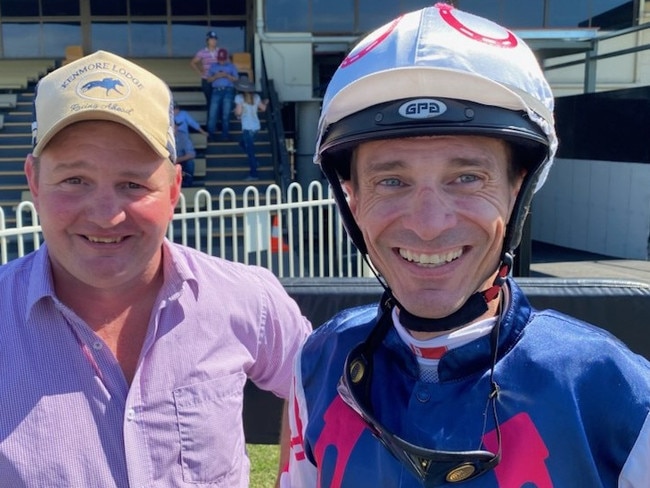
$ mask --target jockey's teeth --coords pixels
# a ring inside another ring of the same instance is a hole
[[[435,265],[450,262],[459,257],[462,253],[462,249],[455,250],[444,254],[417,254],[405,249],[400,249],[399,251],[401,256],[408,261],[421,264],[431,264]]]

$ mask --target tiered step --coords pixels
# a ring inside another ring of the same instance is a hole
[[[191,67],[187,58],[131,58],[132,61],[160,77],[174,90],[180,88],[189,88],[200,87],[200,79],[196,72]]]
[[[33,82],[28,89],[15,95],[15,103],[2,111],[4,122],[0,132],[0,203],[9,222],[15,221],[14,209],[22,200],[23,193],[29,190],[24,172],[24,163],[26,156],[32,149],[31,140],[31,127],[33,96]]]
[[[13,93],[0,93],[0,109],[12,109],[16,108],[17,102],[17,94]]]
[[[206,189],[215,195],[227,187],[233,188],[237,193],[243,192],[244,188],[251,185],[259,186],[261,190],[275,181],[274,176],[271,149],[267,130],[261,130],[256,137],[255,148],[259,165],[258,170],[260,179],[256,181],[249,181],[245,179],[249,176],[249,168],[247,156],[238,143],[241,136],[241,129],[230,130],[235,142],[229,142],[209,143],[205,156],[207,165],[205,183]]]

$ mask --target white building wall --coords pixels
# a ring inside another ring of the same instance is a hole
[[[532,238],[539,241],[614,257],[648,260],[648,246],[650,234],[650,164],[558,159],[551,171],[547,183],[534,198],[532,210]]]
[[[274,81],[275,88],[281,101],[305,101],[313,99],[313,90],[312,43],[309,39],[311,34],[305,33],[295,33],[291,34],[283,34],[282,38],[275,41],[271,35],[267,35],[265,39],[260,40],[258,35],[257,43],[263,51],[268,77]],[[289,38],[295,35],[295,39]]]
[[[650,165],[642,162],[622,162],[557,159],[546,184],[534,198],[532,210],[532,239],[570,248],[626,259],[649,260],[650,220]],[[650,85],[650,49],[636,53],[597,61],[596,91],[604,91]],[[584,65],[547,71],[547,76],[556,97],[583,93],[584,81]],[[599,42],[598,55],[646,44],[650,45],[650,29]],[[640,23],[650,23],[650,0],[641,6]],[[583,55],[553,59],[548,64],[556,64],[575,59],[584,59]]]

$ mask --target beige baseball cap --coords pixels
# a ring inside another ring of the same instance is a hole
[[[81,121],[100,120],[112,121],[125,125],[137,133],[161,156],[175,163],[176,157],[173,116],[173,102],[171,92],[167,84],[149,71],[117,55],[104,51],[98,51],[59,68],[42,78],[37,85],[34,103],[34,120],[32,124],[33,156],[39,156],[47,144],[59,131],[73,123]]]

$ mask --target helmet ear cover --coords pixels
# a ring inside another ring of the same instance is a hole
[[[513,207],[511,216],[507,225],[504,240],[503,252],[508,252],[512,254],[519,245],[522,237],[524,224],[530,209],[531,202],[541,176],[544,171],[545,164],[548,157],[548,151],[538,147],[537,150],[516,144],[511,144],[512,150],[511,165],[514,165],[515,172],[519,169],[526,172],[520,189]]]
[[[514,250],[520,242],[523,226],[537,181],[541,173],[549,151],[547,138],[538,125],[531,121],[526,113],[459,100],[443,99],[418,99],[417,102],[423,103],[427,100],[443,103],[447,109],[441,115],[420,119],[410,119],[399,115],[399,109],[413,100],[401,100],[373,106],[344,118],[328,127],[320,146],[320,162],[321,168],[331,187],[348,235],[362,254],[366,254],[367,250],[362,233],[350,210],[340,181],[350,181],[353,151],[361,143],[380,139],[444,135],[475,135],[499,138],[508,142],[511,148],[511,173],[526,172],[508,224],[504,244],[504,252]]]

